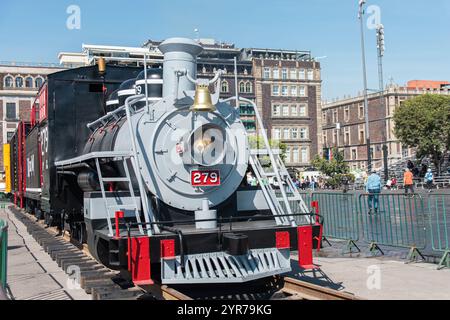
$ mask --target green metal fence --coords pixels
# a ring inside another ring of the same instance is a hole
[[[318,201],[319,211],[324,220],[323,232],[325,239],[327,238],[338,239],[347,241],[346,253],[352,252],[353,250],[360,251],[356,244],[360,237],[360,230],[358,220],[358,204],[357,199],[354,194],[344,193],[313,193],[311,201]]]
[[[359,196],[359,205],[362,218],[363,232],[364,239],[371,243],[371,249],[377,249],[382,252],[378,245],[382,245],[409,248],[411,249],[409,258],[412,258],[418,254],[423,257],[417,249],[424,249],[426,245],[425,214],[424,199],[420,195],[409,196],[402,194],[383,194],[371,195],[365,194]]]
[[[450,209],[450,194],[433,194],[429,195],[428,202],[429,224],[431,246],[434,251],[443,252],[443,255],[438,267],[440,269],[445,267],[450,268]]]
[[[8,225],[6,221],[0,219],[0,291],[1,289],[5,290],[6,289],[7,279],[7,259],[8,237]]]

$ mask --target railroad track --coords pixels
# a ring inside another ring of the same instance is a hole
[[[116,271],[109,269],[97,262],[90,254],[86,247],[80,247],[76,246],[70,242],[70,238],[66,235],[60,235],[56,228],[46,228],[42,221],[37,222],[34,216],[14,207],[10,207],[11,212],[27,227],[27,230],[33,237],[51,257],[63,271],[70,275],[79,270],[78,279],[81,287],[86,293],[91,295],[93,300],[136,300],[143,296],[146,292],[142,289],[134,286],[127,281],[120,277],[120,273]],[[174,297],[177,294],[173,293]]]
[[[295,300],[362,300],[354,295],[346,292],[343,292],[320,286],[288,277],[284,277],[281,279],[283,286],[280,291],[288,296],[288,299]]]
[[[70,243],[70,237],[66,234],[61,235],[56,228],[47,228],[42,221],[36,221],[35,217],[19,209],[11,207],[11,211],[27,228],[28,232],[66,273],[70,275],[74,272],[74,266],[79,268],[79,284],[86,293],[91,294],[93,300],[136,300],[140,299],[159,300],[179,300],[212,299],[208,296],[192,298],[188,292],[185,293],[165,285],[157,285],[140,288],[134,286],[128,281],[122,278],[119,272],[107,268],[95,260],[90,254],[86,246],[80,247]],[[279,276],[274,278],[271,285],[274,296],[281,295],[284,300],[360,300],[352,294],[323,287],[288,277]],[[212,296],[221,299],[223,295],[219,293]],[[257,299],[258,294],[252,296]]]

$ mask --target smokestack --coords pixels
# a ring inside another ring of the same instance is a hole
[[[159,50],[164,54],[163,73],[163,77],[164,81],[163,86],[163,97],[172,95],[178,98],[183,91],[191,91],[195,90],[195,84],[191,83],[186,77],[179,77],[178,92],[175,92],[177,86],[176,85],[178,78],[174,71],[186,70],[192,78],[196,79],[197,69],[197,57],[203,50],[202,46],[197,43],[193,40],[185,38],[170,38],[165,41],[159,46]]]

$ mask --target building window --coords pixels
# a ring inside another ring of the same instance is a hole
[[[291,96],[296,97],[297,95],[297,86],[291,86],[290,89]]]
[[[286,68],[283,68],[282,71],[282,78],[283,80],[287,80],[288,76],[288,73]]]
[[[307,77],[308,75],[308,80],[314,80],[314,71],[312,70],[308,70]]]
[[[293,163],[299,163],[299,148],[295,147],[297,148],[293,148],[293,153],[292,151],[293,157],[292,155],[293,160]]]
[[[15,120],[16,118],[16,103],[6,103],[6,119],[9,120]]]
[[[40,88],[42,85],[44,81],[43,82],[43,78],[39,77],[35,79],[35,86],[36,88]]]
[[[10,76],[6,76],[4,82],[4,86],[7,88],[12,88],[14,83],[13,78]]]
[[[323,134],[323,142],[324,146],[327,146],[327,141],[328,143],[327,138],[327,134],[325,131]]]
[[[359,142],[360,144],[364,144],[365,142],[365,131],[363,126],[359,126]]]
[[[294,117],[298,116],[298,112],[297,105],[292,105],[291,108],[291,116],[295,116]]]
[[[263,78],[265,79],[269,79],[270,77],[270,68],[266,67],[264,69]]]
[[[290,69],[290,79],[293,80],[297,80],[297,73],[296,69]]]
[[[244,82],[240,82],[239,87],[239,92],[241,93],[245,93],[245,84]]]
[[[275,96],[279,96],[280,92],[279,91],[279,85],[273,85],[272,90],[272,95]]]
[[[281,115],[280,110],[281,110],[280,105],[273,105],[272,111],[272,115],[276,117],[280,116]]]
[[[345,122],[349,122],[350,118],[350,106],[349,108],[348,106],[344,108],[344,120]]]
[[[287,105],[283,105],[282,108],[282,116],[287,117],[289,116],[289,106]]]
[[[339,119],[338,110],[334,110],[333,113],[333,123],[335,123],[335,124],[339,122]]]
[[[306,105],[300,105],[299,108],[299,116],[304,117],[308,116],[307,115],[307,109]]]
[[[306,128],[301,128],[300,131],[300,139],[304,140],[307,139],[308,139],[308,129]]]
[[[358,115],[360,119],[364,118],[365,112],[364,104],[360,104],[358,110]]]
[[[346,145],[350,145],[351,143],[350,136],[351,138],[350,132],[350,128],[345,128],[344,143]]]
[[[251,93],[252,91],[252,84],[249,82],[247,82],[245,86],[245,92],[247,93]]]
[[[275,68],[274,70],[273,68],[273,78],[275,79],[279,79],[279,69]]]
[[[287,140],[290,139],[290,129],[288,128],[284,128],[283,133],[283,139]]]
[[[291,138],[294,139],[298,139],[298,130],[297,128],[293,128],[292,130],[291,128]]]
[[[305,69],[300,69],[299,72],[299,79],[301,80],[305,80],[306,78]]]
[[[33,86],[33,78],[31,77],[27,77],[25,80],[25,87],[28,88],[32,88]]]
[[[308,149],[307,147],[302,147],[301,150],[301,162],[303,163],[307,163],[309,162],[309,158]]]
[[[299,89],[299,94],[301,97],[305,97],[306,95],[306,87],[304,86],[300,86]]]
[[[288,87],[286,86],[282,86],[282,96],[288,96]]]
[[[352,149],[351,152],[351,159],[353,160],[357,160],[357,149]]]
[[[24,79],[23,78],[19,76],[20,77],[16,77],[15,82],[15,86],[18,88],[23,88],[24,83]]]
[[[279,128],[275,128],[273,131],[273,139],[276,140],[281,140],[281,130]]]
[[[291,163],[291,155],[292,153],[291,148],[287,148],[286,151],[286,163]]]
[[[227,81],[223,81],[221,87],[221,92],[224,93],[228,93],[229,91],[229,85]]]
[[[7,133],[7,142],[9,142],[13,136],[14,135],[14,131],[10,131],[8,132]]]

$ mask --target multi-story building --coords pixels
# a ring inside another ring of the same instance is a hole
[[[3,144],[6,143],[15,131],[20,120],[30,121],[30,111],[38,90],[45,80],[48,74],[61,70],[61,66],[49,64],[34,64],[6,62],[0,62],[0,126],[1,130],[0,139],[0,154],[3,154]],[[0,169],[3,173],[3,157],[0,157]]]
[[[373,166],[377,169],[383,168],[383,146],[386,145],[387,151],[388,164],[393,164],[413,155],[414,150],[407,148],[395,137],[393,117],[395,109],[408,99],[428,93],[450,95],[450,89],[445,85],[449,82],[433,81],[411,81],[405,86],[400,86],[393,84],[388,85],[382,95],[378,93],[369,94],[369,123]],[[360,95],[356,97],[351,97],[324,103],[322,109],[322,121],[323,125],[322,142],[325,149],[338,147],[344,153],[345,159],[352,169],[366,169],[368,159],[366,139],[364,97]]]
[[[319,136],[321,132],[321,77],[320,64],[313,59],[310,52],[264,49],[243,49],[243,59],[252,60],[256,87],[256,101],[262,115],[265,126],[273,140],[279,140],[286,145],[286,167],[300,169],[309,166],[313,157],[321,152],[319,144]]]
[[[313,59],[310,52],[266,49],[239,49],[232,44],[218,43],[212,39],[199,39],[204,48],[198,59],[198,78],[212,78],[215,71],[220,69],[225,71],[221,84],[221,98],[228,98],[236,95],[236,91],[241,96],[256,102],[263,119],[264,126],[268,131],[268,136],[275,140],[279,140],[287,145],[286,163],[288,167],[300,169],[308,167],[313,157],[323,151],[320,144],[321,132],[321,77],[320,64]],[[142,65],[144,55],[146,55],[147,64],[153,66],[161,66],[163,57],[158,48],[160,41],[147,40],[142,47],[147,48],[111,47],[88,45],[83,45],[83,54],[63,53],[59,54],[60,62],[64,65],[69,66],[94,63],[97,57],[102,56],[108,61],[120,64],[133,64]],[[244,102],[239,105],[242,119],[249,133],[255,133],[259,130],[253,108]],[[235,62],[237,67],[237,84],[235,72]]]

